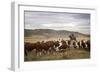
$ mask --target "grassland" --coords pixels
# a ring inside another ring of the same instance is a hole
[[[47,56],[47,54],[39,56],[36,56],[33,52],[29,52],[27,57],[26,55],[24,60],[27,61],[38,61],[51,60],[62,60],[67,59],[65,60],[76,59],[89,59],[90,57],[90,52],[83,49],[69,49],[71,50],[67,50],[63,53],[59,53],[49,54]]]
[[[40,36],[32,36],[30,37],[24,37],[24,42],[27,42],[34,43],[38,41],[43,41],[56,40],[60,40],[58,39],[63,40],[61,39],[65,40],[69,40],[69,38],[68,37],[64,38],[54,38],[52,37],[48,38]],[[82,37],[77,38],[77,40],[89,40],[91,38],[89,37],[84,37],[80,36]]]

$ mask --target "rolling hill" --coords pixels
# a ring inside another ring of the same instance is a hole
[[[35,30],[31,29],[24,29],[24,36],[26,37],[37,36],[41,36],[47,38],[52,37],[57,38],[61,37],[59,38],[64,38],[70,36],[68,35],[73,34],[77,37],[82,37],[80,36],[89,37],[91,35],[88,35],[77,32],[64,30],[60,30],[46,29],[33,29]]]

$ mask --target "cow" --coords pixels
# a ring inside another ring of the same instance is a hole
[[[79,48],[83,48],[82,47],[81,41],[78,41],[77,43]]]
[[[87,45],[87,49],[85,50],[90,51],[90,40],[87,40],[86,43]]]
[[[24,52],[27,57],[27,53],[33,51],[31,50],[35,49],[35,44],[33,43],[24,43]]]
[[[73,41],[73,48],[79,48],[77,41]]]
[[[65,52],[68,47],[68,43],[67,45],[66,41],[62,40],[61,43],[63,43],[59,46],[59,50],[62,52]]]
[[[54,41],[54,48],[56,52],[59,51],[60,42],[58,41]]]
[[[86,44],[85,40],[81,40],[81,44],[82,48],[86,48],[87,45]]]

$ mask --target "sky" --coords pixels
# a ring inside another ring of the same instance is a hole
[[[90,14],[82,13],[75,13],[61,12],[53,12],[39,11],[24,11],[24,18],[25,16],[24,20],[25,18],[24,22],[25,24],[24,28],[27,29],[48,29],[61,30],[65,30],[79,32],[85,34],[90,34]]]

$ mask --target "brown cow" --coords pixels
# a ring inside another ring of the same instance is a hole
[[[62,52],[66,52],[65,51],[68,47],[67,43],[65,43],[67,42],[63,40],[61,41],[62,45],[59,46],[59,50]]]
[[[33,43],[24,43],[24,52],[27,57],[27,53],[33,51],[31,50],[35,49],[35,44]]]

